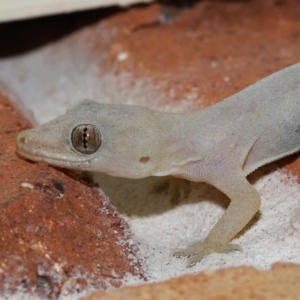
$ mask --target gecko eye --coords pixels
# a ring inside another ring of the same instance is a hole
[[[83,154],[92,154],[97,151],[101,144],[101,135],[99,131],[94,125],[88,124],[83,124],[75,127],[73,130],[71,137],[72,144],[75,150]]]

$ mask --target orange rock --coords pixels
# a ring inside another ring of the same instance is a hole
[[[124,300],[139,299],[148,300],[156,299],[165,300],[180,300],[184,299],[193,300],[253,300],[298,299],[300,290],[299,284],[300,276],[300,265],[286,264],[275,264],[271,271],[264,271],[245,266],[215,271],[207,271],[194,275],[187,275],[178,278],[174,278],[164,282],[134,287],[129,287],[123,288],[110,292],[96,292],[88,296],[80,299],[85,300]]]
[[[48,298],[55,299],[61,294],[76,293],[90,288],[105,289],[112,286],[117,288],[126,274],[142,278],[143,272],[134,248],[131,244],[127,225],[123,219],[109,203],[108,199],[99,188],[91,188],[91,179],[87,183],[79,175],[76,181],[69,176],[44,164],[37,164],[18,158],[15,152],[15,140],[18,133],[29,127],[29,122],[22,117],[3,95],[0,95],[0,124],[1,132],[0,155],[0,183],[0,294],[9,297],[17,291],[35,295],[44,299]]]

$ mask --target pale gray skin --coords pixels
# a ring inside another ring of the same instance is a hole
[[[300,62],[261,80],[238,93],[204,110],[183,114],[160,113],[146,108],[135,106],[104,104],[84,100],[70,107],[65,114],[39,127],[22,132],[17,138],[17,153],[24,157],[36,161],[43,161],[52,165],[66,168],[100,172],[115,176],[131,178],[143,178],[149,176],[158,176],[171,175],[192,181],[209,183],[225,193],[231,200],[229,207],[205,240],[189,246],[185,249],[174,249],[173,254],[177,256],[189,256],[188,265],[192,265],[201,260],[208,254],[216,252],[220,253],[243,249],[239,245],[229,244],[230,240],[243,229],[260,208],[260,196],[247,180],[246,176],[259,167],[300,150]],[[93,124],[100,130],[103,143],[95,153],[88,155],[79,154],[73,147],[70,138],[73,128],[80,124]]]

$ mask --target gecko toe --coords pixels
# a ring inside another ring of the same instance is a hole
[[[188,247],[186,248],[175,248],[171,250],[171,255],[174,256],[179,257],[184,256],[188,257],[195,254],[195,251],[192,251],[194,250]]]
[[[182,256],[189,257],[187,261],[187,267],[190,267],[201,261],[208,255],[214,253],[227,253],[236,251],[240,251],[242,252],[243,250],[241,246],[237,244],[218,244],[201,242],[197,242],[197,243],[191,245],[186,248],[176,248],[171,251],[172,256],[180,257]]]
[[[208,254],[207,254],[203,252],[204,253],[199,253],[187,259],[186,267],[187,265],[187,267],[191,267],[195,265],[197,263],[202,261]]]
[[[218,253],[228,253],[237,251],[242,252],[243,252],[243,248],[240,245],[236,244],[226,244],[225,246],[224,244],[224,249],[220,252]]]

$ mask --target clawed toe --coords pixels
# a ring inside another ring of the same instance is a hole
[[[190,267],[201,261],[208,255],[212,253],[227,253],[235,251],[243,251],[242,247],[236,244],[219,244],[203,243],[199,243],[199,242],[184,248],[176,248],[171,251],[171,255],[178,257],[184,256],[189,257],[187,261],[187,267]]]
[[[228,253],[237,251],[242,252],[243,252],[243,248],[240,245],[236,244],[228,244],[224,245],[224,247],[223,251],[219,252],[221,253]]]
[[[204,257],[208,254],[210,254],[202,250],[198,249],[196,249],[196,247],[192,245],[192,246],[187,247],[186,249],[182,248],[176,248],[171,251],[171,253],[173,256],[180,257],[182,256],[189,257],[187,261],[187,267],[190,267],[194,265],[198,262],[202,261]]]
[[[196,263],[200,262],[204,259],[207,254],[201,253],[198,254],[189,258],[188,259],[186,265],[187,267],[191,267],[195,265]]]
[[[185,256],[187,257],[192,255],[194,254],[191,250],[187,248],[188,249],[180,248],[176,248],[171,250],[171,255],[174,256],[178,257]]]

